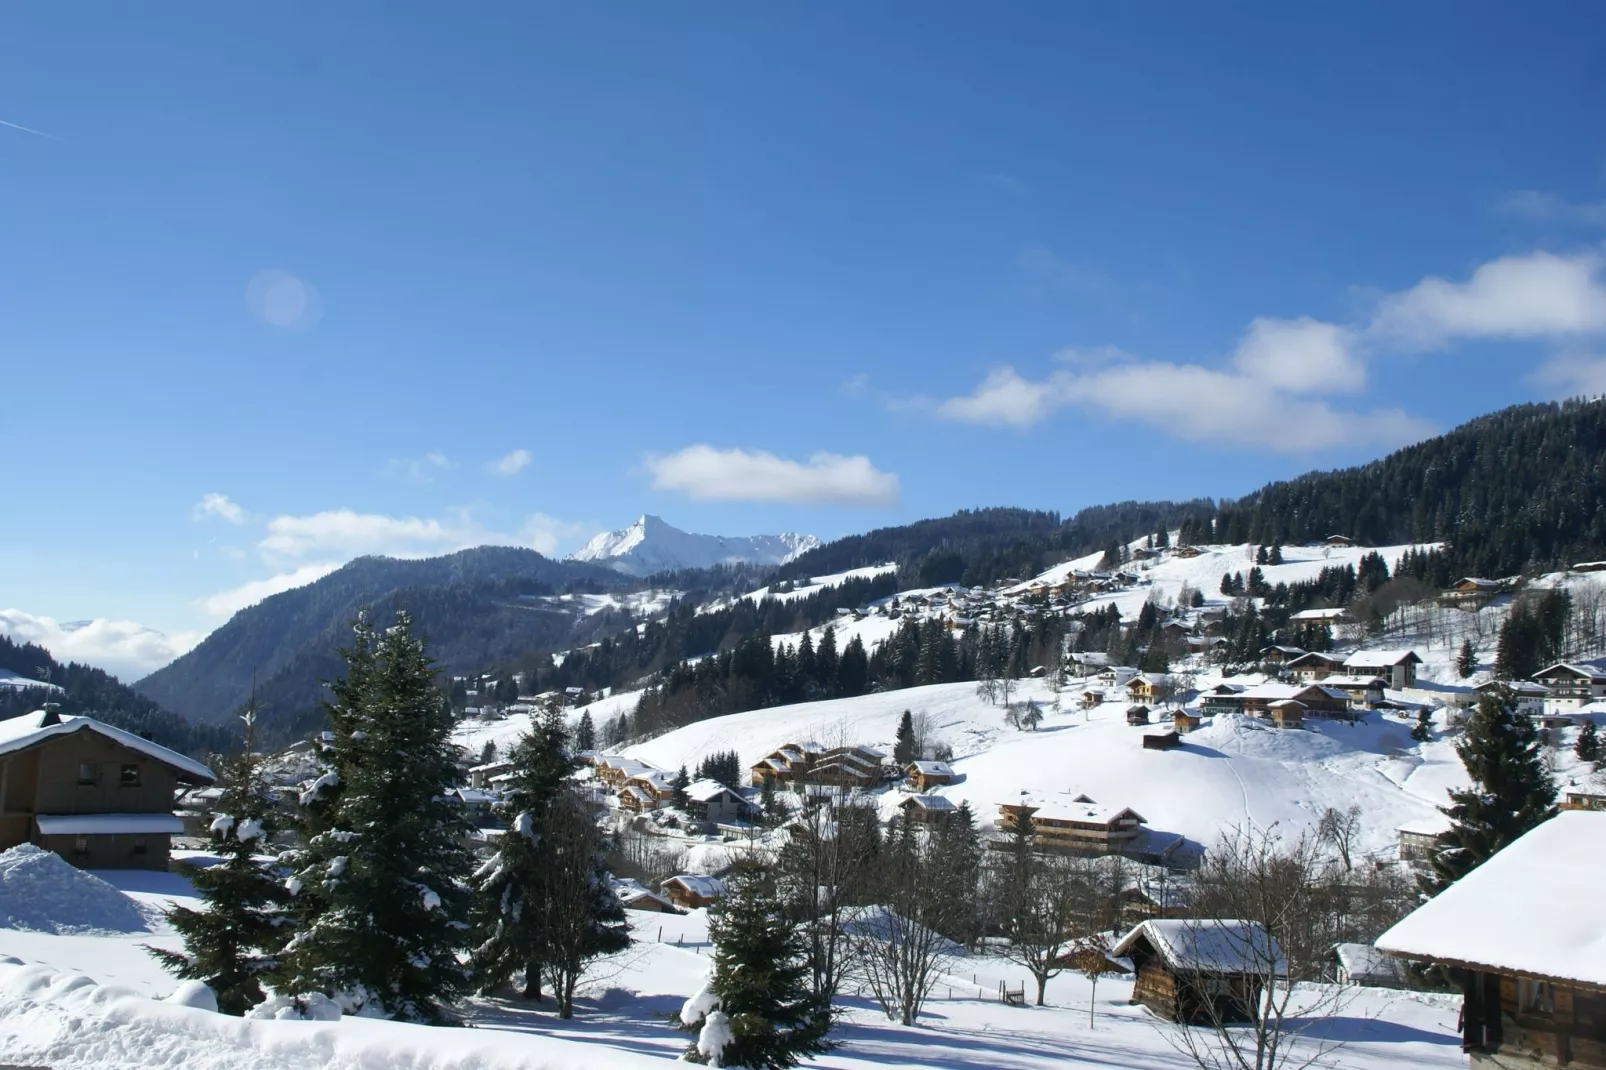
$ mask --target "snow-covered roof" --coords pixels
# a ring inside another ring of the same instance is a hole
[[[1348,615],[1348,611],[1342,608],[1322,608],[1318,609],[1308,609],[1296,612],[1290,615],[1289,620],[1304,621],[1310,620],[1321,621],[1340,619]]]
[[[55,723],[45,723],[56,718],[54,711],[40,710],[0,722],[0,754],[13,753],[36,745],[50,738],[82,731],[90,731],[166,764],[181,773],[184,779],[213,782],[216,778],[208,766],[126,731],[88,717],[78,716],[60,716]]]
[[[648,768],[627,777],[631,781],[639,781],[647,784],[656,791],[667,792],[673,788],[674,776],[662,770]]]
[[[1173,970],[1230,973],[1273,971],[1279,974],[1286,972],[1286,963],[1276,940],[1258,922],[1230,919],[1151,919],[1139,924],[1109,952],[1116,957],[1129,957],[1141,939],[1146,940]]]
[[[1324,687],[1339,688],[1353,687],[1358,688],[1375,686],[1381,687],[1385,684],[1381,677],[1355,674],[1353,675],[1331,675],[1324,678],[1321,682]]]
[[[41,834],[48,836],[67,835],[168,834],[174,834],[183,832],[183,821],[172,813],[105,813],[99,814],[35,815]]]
[[[900,803],[900,807],[911,806],[921,809],[935,811],[950,811],[958,809],[954,803],[945,797],[928,794],[917,794],[910,796]]]
[[[1534,679],[1539,679],[1549,675],[1573,675],[1593,680],[1606,677],[1606,671],[1597,666],[1588,663],[1570,662],[1559,662],[1534,673]]]
[[[954,773],[951,768],[946,762],[930,760],[917,760],[910,762],[907,768],[914,768],[921,776],[930,776],[939,775],[950,776]]]
[[[1395,827],[1396,832],[1417,835],[1437,835],[1449,829],[1451,825],[1450,819],[1441,813],[1433,816],[1405,822]]]
[[[1394,666],[1410,660],[1422,661],[1413,649],[1381,649],[1379,650],[1359,650],[1349,655],[1342,663],[1347,667]]]
[[[723,794],[728,794],[741,798],[738,794],[724,784],[712,779],[703,779],[690,783],[684,791],[688,799],[701,803],[707,803]]]
[[[1149,672],[1139,674],[1129,681],[1129,685],[1141,682],[1149,684],[1152,686],[1162,686],[1167,682],[1168,678],[1166,674]]]
[[[689,894],[705,898],[717,898],[723,896],[726,890],[723,881],[715,877],[700,875],[683,874],[668,878],[663,882],[663,886],[676,885]]]
[[[1606,839],[1606,811],[1565,811],[1526,833],[1396,924],[1375,942],[1380,950],[1403,957],[1606,989],[1606,923],[1592,907],[1606,883],[1606,853],[1598,849]],[[1521,909],[1538,895],[1546,905],[1539,909]]]
[[[1034,821],[1066,821],[1107,825],[1128,814],[1140,823],[1146,821],[1142,816],[1128,807],[1099,805],[1084,796],[1079,796],[1078,800],[1042,802],[1025,799],[1019,804],[1005,805],[1022,805],[1035,808],[1030,818]]]
[[[1401,979],[1401,964],[1370,944],[1358,943],[1338,943],[1331,949],[1351,982],[1362,983],[1369,981],[1395,981]]]
[[[1522,696],[1542,697],[1549,694],[1549,689],[1545,685],[1528,681],[1513,681],[1491,680],[1475,686],[1474,691],[1485,692],[1498,692],[1502,690],[1509,690],[1512,694]]]
[[[480,789],[469,787],[459,787],[452,792],[465,804],[476,804],[491,803],[500,799],[497,794]]]

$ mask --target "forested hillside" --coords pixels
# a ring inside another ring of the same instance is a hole
[[[21,645],[0,634],[0,670],[62,687],[61,693],[41,688],[0,688],[0,720],[35,710],[46,701],[59,702],[64,713],[89,716],[146,737],[180,752],[196,755],[230,749],[239,741],[233,726],[194,724],[164,708],[102,670],[78,663],[59,664],[46,649],[30,643]]]

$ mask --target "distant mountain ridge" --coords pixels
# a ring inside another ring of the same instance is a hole
[[[656,516],[645,514],[629,527],[599,534],[568,558],[572,561],[594,563],[634,576],[645,576],[660,572],[711,567],[736,563],[780,565],[823,544],[816,536],[789,532],[773,535],[729,537],[690,533],[674,527]]]

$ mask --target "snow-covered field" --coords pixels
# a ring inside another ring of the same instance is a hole
[[[664,1021],[703,982],[709,965],[705,913],[681,916],[631,912],[636,945],[593,969],[571,1022],[558,1021],[547,1005],[484,997],[461,1008],[470,1029],[439,1028],[351,1018],[330,1022],[241,1020],[158,1000],[178,987],[138,945],[176,946],[170,933],[62,936],[0,929],[0,1004],[0,1063],[66,1070],[114,1067],[184,1067],[188,1070],[515,1070],[623,1070],[671,1064],[688,1040]],[[1191,1064],[1171,1047],[1166,1026],[1130,1002],[1130,981],[1102,980],[1089,1024],[1089,982],[1071,973],[1050,981],[1047,1007],[1009,1007],[995,999],[1000,980],[1014,987],[1026,978],[1020,968],[991,957],[955,959],[917,1028],[890,1024],[869,999],[850,993],[841,1000],[842,1021],[832,1035],[839,1048],[803,1065],[838,1070],[904,1067],[920,1070],[1181,1070]],[[1310,1035],[1345,1042],[1326,1065],[1347,1070],[1463,1067],[1455,1031],[1457,998],[1356,988],[1338,1015],[1314,1024]],[[173,874],[99,873],[147,904],[189,899],[187,885]]]

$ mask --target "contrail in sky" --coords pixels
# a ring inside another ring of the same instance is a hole
[[[52,140],[63,140],[56,136],[15,123],[0,119],[0,126],[4,126],[34,135]]]

